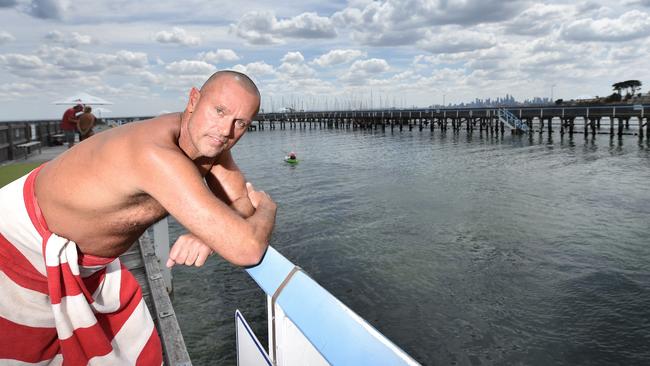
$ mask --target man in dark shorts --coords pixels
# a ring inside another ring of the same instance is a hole
[[[75,135],[77,130],[77,125],[79,121],[76,117],[76,113],[83,111],[83,106],[80,104],[68,109],[64,112],[60,126],[65,136],[65,141],[68,145],[68,149],[74,146],[75,139]]]

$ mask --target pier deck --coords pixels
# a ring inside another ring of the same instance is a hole
[[[154,245],[147,232],[125,253],[120,256],[120,260],[133,274],[142,288],[143,297],[156,325],[163,347],[165,364],[171,366],[187,366],[191,364],[180,328],[160,270],[160,263],[155,254]]]

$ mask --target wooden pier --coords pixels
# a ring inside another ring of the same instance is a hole
[[[143,297],[155,323],[163,348],[163,359],[166,366],[190,366],[191,362],[184,341],[160,268],[161,264],[155,253],[154,244],[146,232],[127,252],[120,256],[120,260],[136,278],[142,289]]]
[[[502,134],[512,129],[499,119],[499,111],[507,111],[518,118],[528,126],[530,133],[553,133],[557,131],[562,135],[587,134],[607,134],[611,136],[636,135],[642,140],[650,138],[650,126],[645,110],[650,110],[650,104],[621,105],[571,106],[537,106],[473,108],[443,108],[323,111],[312,111],[259,113],[249,128],[252,131],[262,131],[266,129],[363,129],[400,131],[417,129],[421,131],[425,129],[445,131],[449,130],[456,131],[466,130],[470,132],[477,130],[481,133]],[[19,148],[19,145],[39,140],[42,146],[52,146],[61,142],[56,138],[61,133],[59,120],[33,120],[0,122],[0,162],[17,159],[25,156],[29,150]],[[103,122],[113,126],[150,118],[151,116],[103,118]],[[519,133],[519,129],[512,132]]]
[[[499,110],[506,110],[518,118],[528,126],[531,133],[552,133],[558,130],[561,135],[585,134],[636,135],[641,139],[650,137],[650,125],[644,111],[650,109],[650,105],[607,105],[603,106],[565,107],[560,106],[483,108],[436,108],[399,110],[321,111],[270,113],[259,113],[253,124],[255,130],[274,129],[309,129],[313,128],[326,129],[361,129],[402,130],[425,129],[445,131],[449,129],[456,131],[464,130],[491,133],[503,133],[511,128],[499,119]]]

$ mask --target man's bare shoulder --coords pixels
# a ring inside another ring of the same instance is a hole
[[[134,164],[140,165],[140,168],[146,172],[148,165],[154,163],[151,159],[155,159],[157,156],[182,155],[182,152],[178,145],[178,140],[180,132],[180,115],[177,113],[173,114],[167,114],[150,119],[131,123],[115,129],[115,135],[106,135],[107,141],[106,148],[110,151],[109,154],[114,152],[121,155]]]
[[[147,142],[151,141],[159,143],[167,143],[177,141],[180,131],[180,113],[174,113],[159,116],[154,118],[130,123],[117,128],[113,130],[119,138],[123,138],[136,139],[142,142]]]
[[[119,180],[122,186],[132,187],[139,186],[143,178],[150,174],[150,169],[155,169],[156,162],[162,160],[156,156],[179,155],[183,154],[178,146],[178,137],[180,129],[180,119],[179,114],[170,114],[143,121],[134,122],[115,128],[109,129],[98,134],[62,154],[48,164],[47,168],[42,171],[44,176],[50,176],[50,170],[77,182],[85,181],[93,177],[114,183]]]

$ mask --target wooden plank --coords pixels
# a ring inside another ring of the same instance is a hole
[[[17,147],[26,148],[39,145],[42,143],[39,141],[31,141],[33,142],[29,142],[17,145]]]
[[[166,289],[159,262],[155,254],[153,242],[146,231],[139,239],[139,244],[146,271],[146,275],[150,290],[154,310],[152,314],[157,321],[157,328],[160,336],[164,351],[165,365],[186,366],[192,365],[178,323],[168,294]]]

